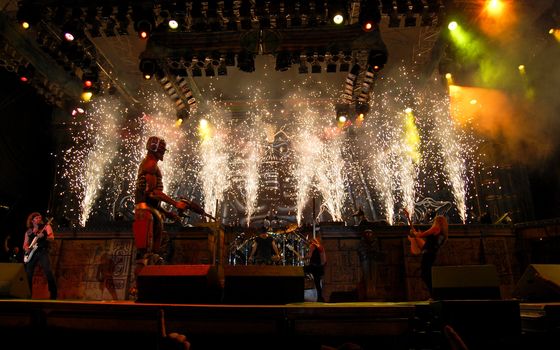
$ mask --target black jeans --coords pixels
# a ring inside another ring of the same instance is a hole
[[[437,252],[427,251],[422,252],[421,265],[421,278],[425,284],[430,294],[430,298],[432,295],[432,267],[437,257]]]
[[[30,291],[32,292],[33,288],[33,277],[37,264],[41,265],[42,268],[47,279],[49,292],[50,292],[50,299],[57,299],[57,288],[55,279],[54,275],[52,271],[49,257],[48,250],[44,248],[38,248],[29,262],[25,265],[25,269],[27,274]]]

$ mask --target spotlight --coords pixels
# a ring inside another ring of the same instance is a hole
[[[298,71],[301,74],[308,74],[309,72],[309,70],[307,64],[305,62],[301,62],[299,66]]]
[[[343,2],[339,0],[328,0],[328,7],[329,15],[331,16],[331,20],[333,24],[339,25],[343,23],[345,21],[346,17],[346,10],[345,6],[346,2]]]
[[[374,71],[378,71],[383,68],[387,61],[387,53],[383,51],[374,49],[369,52],[368,59],[368,65],[372,67]]]
[[[74,40],[82,38],[84,35],[83,28],[81,22],[77,20],[72,20],[65,23],[62,28],[64,39],[67,41],[74,41]]]
[[[366,0],[362,0],[360,7],[359,22],[363,31],[368,32],[373,31],[377,26],[377,25],[381,20],[381,14],[379,10],[378,2],[374,2]]]
[[[312,64],[311,68],[311,72],[314,73],[321,73],[321,71],[322,69],[320,64]]]
[[[17,69],[17,73],[19,80],[23,83],[28,83],[32,80],[34,70],[32,65],[30,64],[26,65],[20,65]]]
[[[38,23],[41,18],[42,10],[39,4],[35,2],[31,2],[20,1],[18,10],[16,16],[17,20],[24,29],[28,29]]]
[[[336,117],[338,122],[341,123],[345,123],[349,118],[350,106],[347,104],[337,104],[335,108],[336,108]]]
[[[138,35],[141,39],[146,39],[150,36],[152,29],[152,24],[148,21],[146,20],[142,20],[135,24],[135,30],[137,31]]]
[[[140,71],[142,72],[144,79],[148,80],[152,78],[155,74],[158,68],[157,62],[156,61],[152,59],[147,59],[145,58],[140,60]]]

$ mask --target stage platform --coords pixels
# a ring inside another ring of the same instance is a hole
[[[130,301],[96,301],[1,299],[0,304],[0,329],[3,344],[26,344],[25,348],[47,347],[58,349],[158,349],[160,309],[164,312],[167,331],[184,333],[192,343],[192,349],[313,349],[338,348],[348,342],[360,345],[364,349],[448,349],[452,348],[441,331],[445,325],[451,325],[473,349],[552,349],[550,342],[558,338],[560,303],[525,304],[514,300],[463,300],[408,302],[365,302],[331,303],[305,302],[280,305],[171,304],[141,303]]]

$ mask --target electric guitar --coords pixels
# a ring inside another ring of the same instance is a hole
[[[46,226],[50,224],[53,220],[53,218],[50,218],[40,231],[36,234],[35,238],[34,238],[29,246],[29,250],[24,254],[24,260],[23,258],[24,263],[28,263],[31,259],[34,253],[37,249],[38,248],[39,234],[43,233],[43,230],[44,232]]]
[[[425,243],[424,239],[416,236],[411,232],[410,231],[407,237],[410,243],[410,248],[411,254],[415,255],[419,255],[421,252]],[[407,219],[411,231],[414,229],[413,224],[408,211],[406,208],[403,208],[403,212],[405,215]]]

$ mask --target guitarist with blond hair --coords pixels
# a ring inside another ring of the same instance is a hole
[[[448,221],[444,216],[439,215],[434,218],[431,227],[424,231],[417,230],[414,226],[411,225],[410,235],[418,239],[424,240],[421,250],[422,257],[421,260],[421,277],[427,288],[430,294],[430,298],[432,295],[432,267],[436,260],[440,247],[448,240]]]
[[[24,255],[25,269],[27,274],[30,291],[33,291],[32,287],[33,277],[37,264],[40,264],[47,279],[49,294],[50,292],[50,299],[57,299],[57,288],[55,278],[51,268],[49,253],[49,243],[55,240],[53,230],[50,224],[50,220],[45,224],[42,219],[42,215],[37,212],[32,212],[27,219],[27,230],[25,234],[23,246],[25,257]]]

